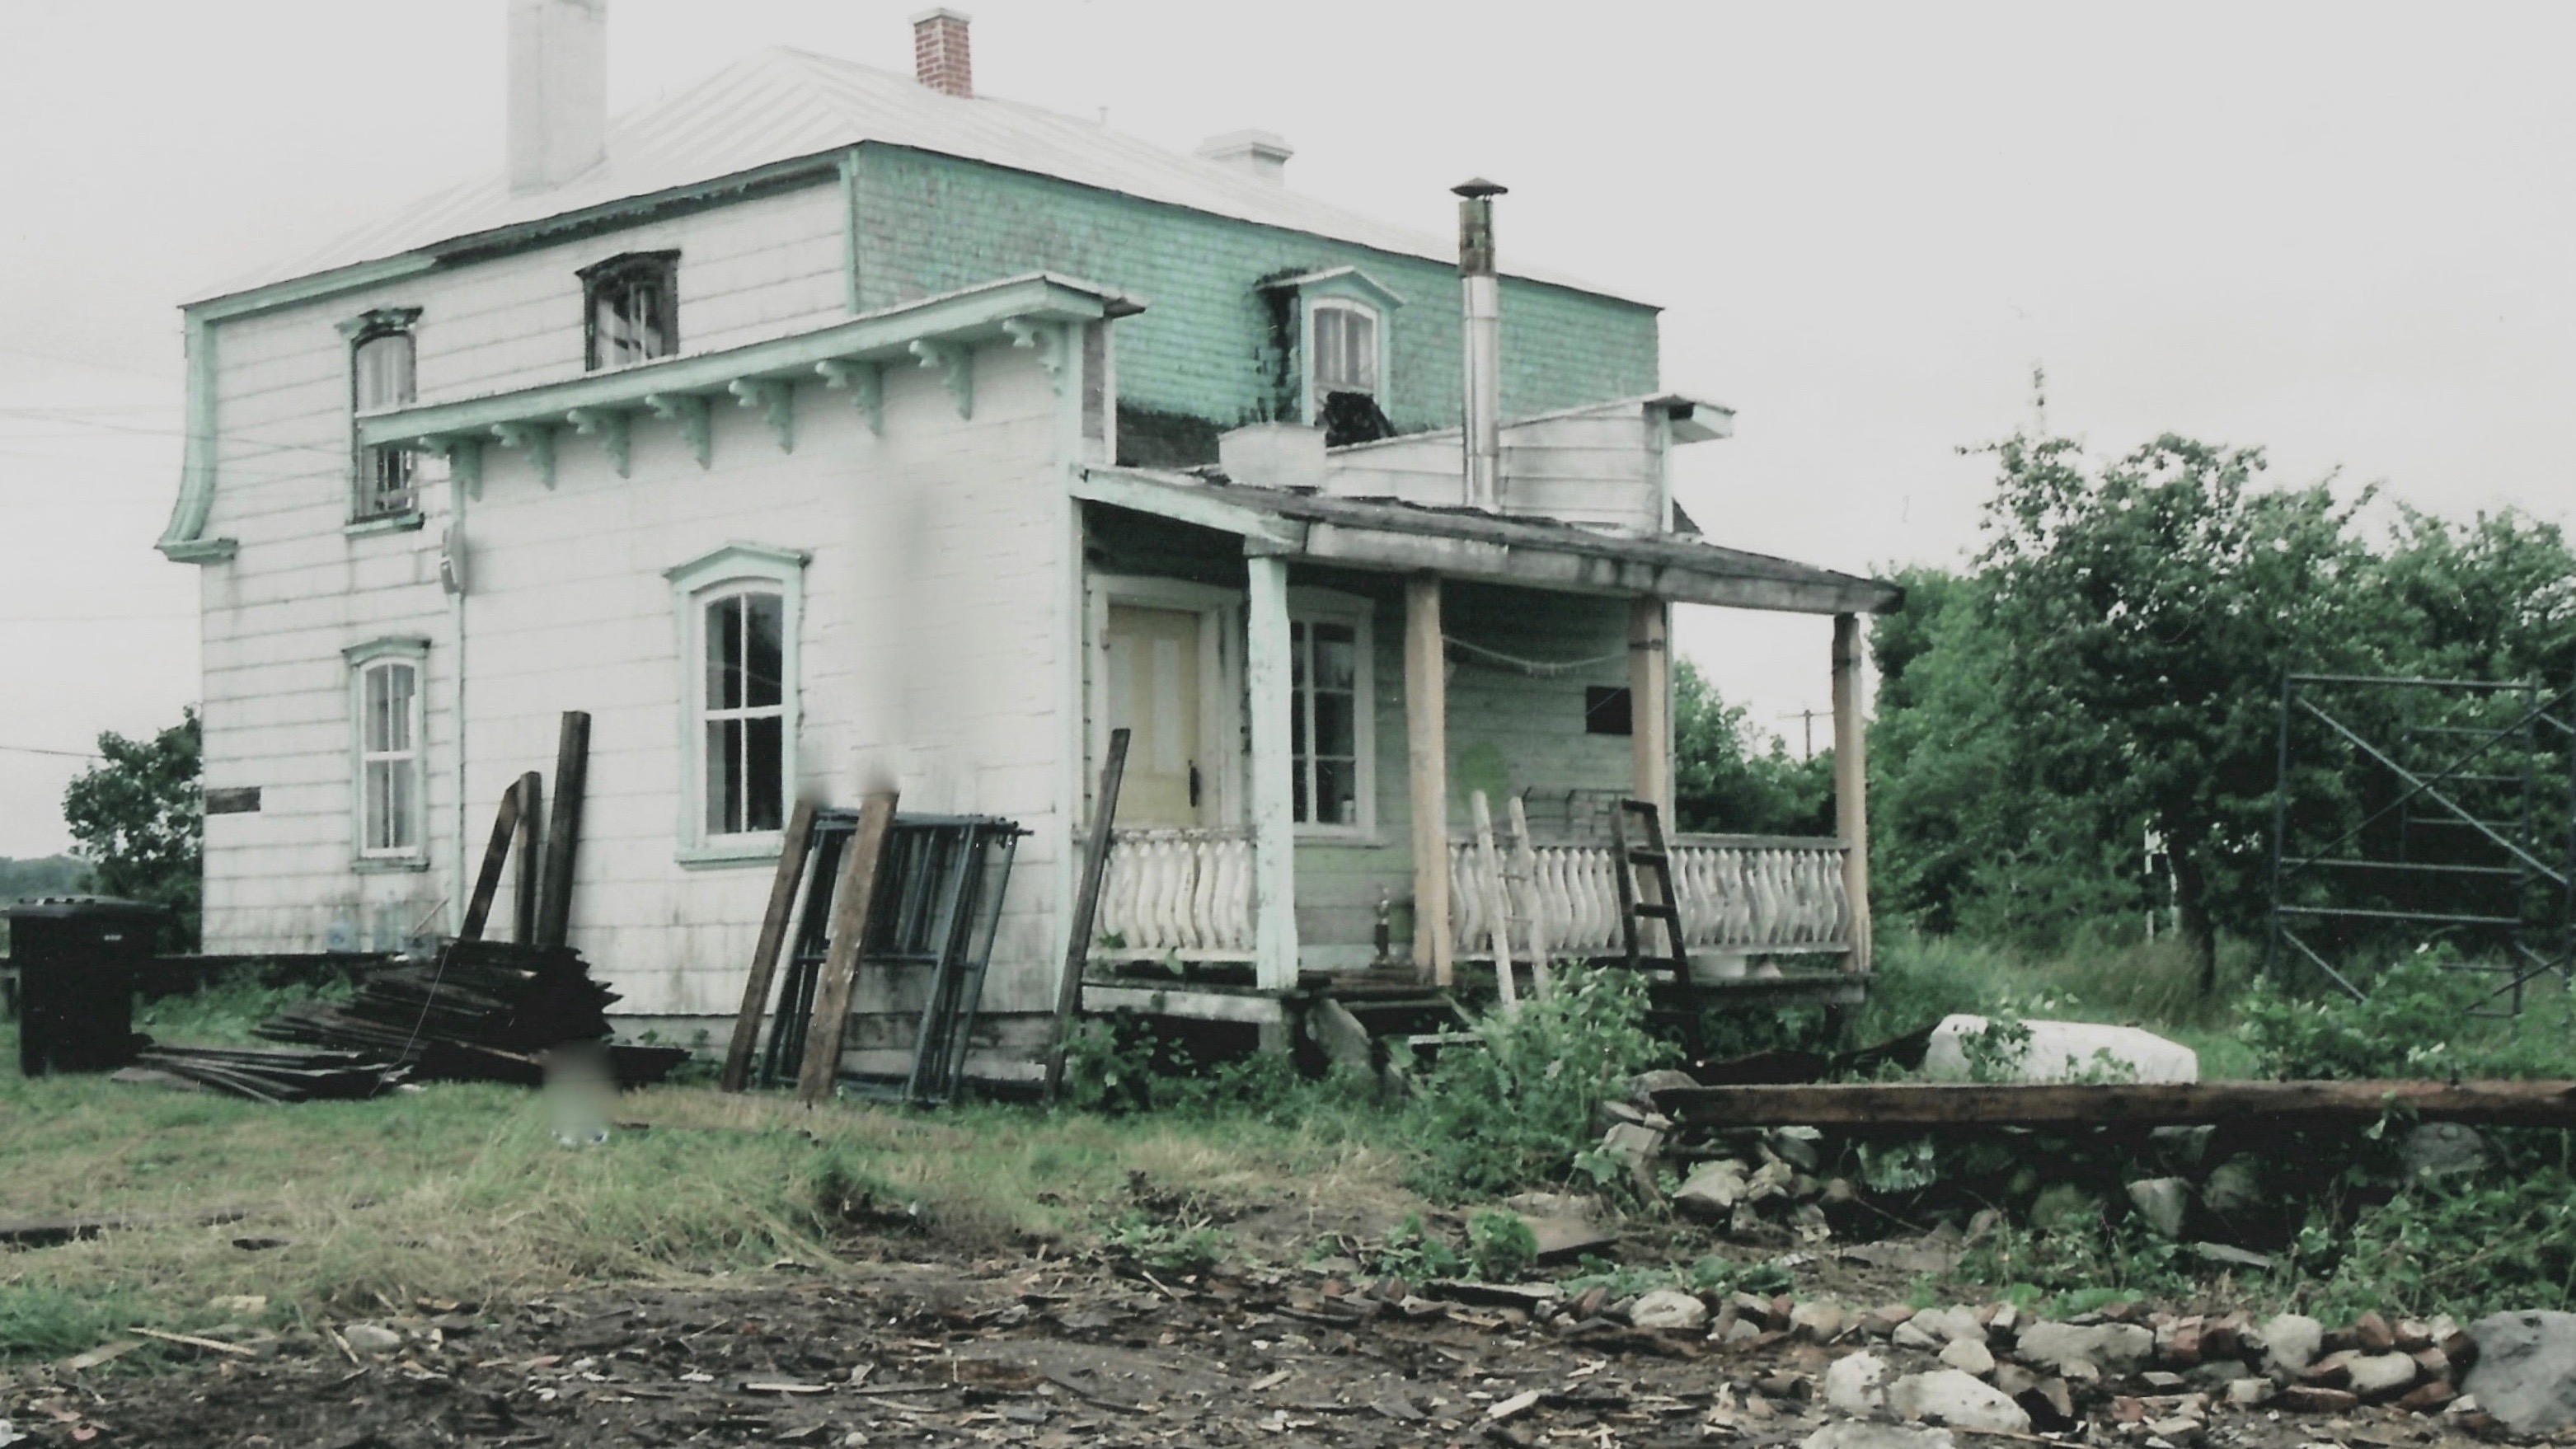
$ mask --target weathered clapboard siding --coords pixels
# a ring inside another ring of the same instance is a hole
[[[1522,419],[1502,427],[1502,511],[1632,531],[1661,531],[1666,525],[1668,490],[1665,474],[1666,426],[1653,411],[1633,400]],[[1343,496],[1386,497],[1428,506],[1456,506],[1463,501],[1463,462],[1459,432],[1449,429],[1338,449],[1331,456],[1326,491]]]
[[[334,937],[364,947],[454,919],[459,835],[478,854],[494,802],[522,769],[551,770],[559,710],[593,713],[593,750],[572,935],[637,1014],[727,1014],[768,889],[768,861],[689,869],[678,862],[684,688],[674,601],[663,571],[737,539],[805,550],[800,787],[840,802],[881,774],[900,780],[908,807],[1008,813],[1038,833],[1023,846],[987,997],[995,1009],[1036,1009],[1051,1001],[1062,754],[1056,680],[1064,613],[1066,403],[1028,351],[992,347],[978,355],[974,419],[962,422],[935,375],[890,368],[882,437],[869,434],[846,393],[799,389],[794,453],[782,453],[759,414],[718,407],[712,471],[701,469],[672,424],[637,418],[630,478],[616,478],[595,439],[560,433],[554,490],[513,450],[487,447],[484,493],[457,522],[439,464],[423,465],[423,528],[355,537],[347,531],[348,373],[339,321],[375,306],[419,306],[419,392],[425,402],[576,376],[582,370],[579,265],[624,251],[679,247],[683,350],[714,350],[827,323],[846,309],[839,192],[824,186],[221,325],[217,401],[221,469],[210,533],[239,540],[236,560],[204,571],[208,783],[262,787],[263,810],[208,821],[208,949],[313,950]],[[386,872],[353,866],[352,728],[345,646],[394,634],[425,637],[426,869]],[[466,718],[456,720],[457,623],[435,568],[440,538],[454,524],[466,546]],[[459,810],[455,751],[461,722],[469,761]]]

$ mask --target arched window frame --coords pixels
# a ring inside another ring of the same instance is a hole
[[[686,867],[717,867],[776,860],[783,832],[778,827],[727,833],[708,820],[707,792],[710,764],[705,725],[709,718],[707,617],[710,607],[722,599],[751,593],[774,594],[780,601],[781,635],[780,746],[781,824],[798,788],[801,721],[801,631],[804,572],[810,553],[739,541],[665,572],[673,592],[678,670],[678,815],[676,859]]]
[[[421,521],[415,457],[409,450],[390,446],[368,446],[357,440],[356,427],[361,416],[410,406],[417,398],[417,322],[422,310],[416,307],[374,308],[340,324],[347,341],[352,463],[349,476],[350,521],[354,526],[417,527]],[[402,343],[403,361],[399,383],[387,396],[369,397],[360,357],[371,348],[397,340]]]
[[[429,865],[428,743],[426,737],[427,638],[398,636],[369,641],[343,650],[348,671],[351,727],[351,795],[353,858],[358,870],[422,870]],[[408,697],[399,707],[400,736],[378,731],[372,681],[399,673],[407,673]],[[379,793],[375,786],[380,777],[390,778],[406,807],[398,824],[405,828],[388,840],[388,816],[377,807],[394,792]]]

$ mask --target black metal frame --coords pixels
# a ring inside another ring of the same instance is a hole
[[[2267,973],[2281,973],[2293,952],[2356,1000],[2366,994],[2349,974],[2307,938],[2293,922],[2411,924],[2497,948],[2500,960],[2456,963],[2455,968],[2504,978],[2480,1000],[2483,1014],[2520,1014],[2530,981],[2553,972],[2576,984],[2576,687],[2548,693],[2540,682],[2294,674],[2282,678],[2271,847]],[[2289,799],[2298,722],[2313,722],[2398,788],[2394,796],[2330,839],[2293,853]],[[2553,752],[2544,743],[2544,725],[2566,737],[2568,814],[2564,854],[2553,864],[2542,846],[2540,761]],[[2376,741],[2319,702],[2330,691],[2358,691],[2394,697],[2402,722],[2394,745]],[[2415,701],[2519,695],[2512,719],[2500,727],[2417,721]],[[2451,901],[2482,888],[2500,889],[2507,903],[2434,909],[2415,904],[2428,896]],[[2311,879],[2348,882],[2323,905],[2288,900],[2293,887]],[[2516,742],[2521,769],[2485,773],[2474,768],[2507,742]],[[2366,835],[2393,820],[2396,841],[2389,859],[2368,856]],[[2461,787],[2486,787],[2496,818],[2482,816]],[[2379,892],[2376,904],[2353,903],[2365,879]],[[2425,853],[2488,858],[2423,859]],[[2434,769],[2419,764],[2428,755],[2438,756]]]

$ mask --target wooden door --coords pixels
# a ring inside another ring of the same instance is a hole
[[[1121,827],[1194,826],[1201,823],[1201,803],[1207,792],[1206,761],[1201,759],[1202,618],[1197,612],[1113,604],[1107,610],[1106,636],[1109,727],[1132,730],[1117,822]]]

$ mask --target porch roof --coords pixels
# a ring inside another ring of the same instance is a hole
[[[1716,606],[1814,614],[1886,613],[1901,606],[1903,591],[1895,585],[1673,535],[1647,537],[1606,533],[1555,520],[1203,480],[1193,475],[1127,468],[1089,468],[1076,480],[1076,497],[1239,536],[1247,553],[1302,558],[1354,567],[1435,573],[1581,591],[1648,596]]]

